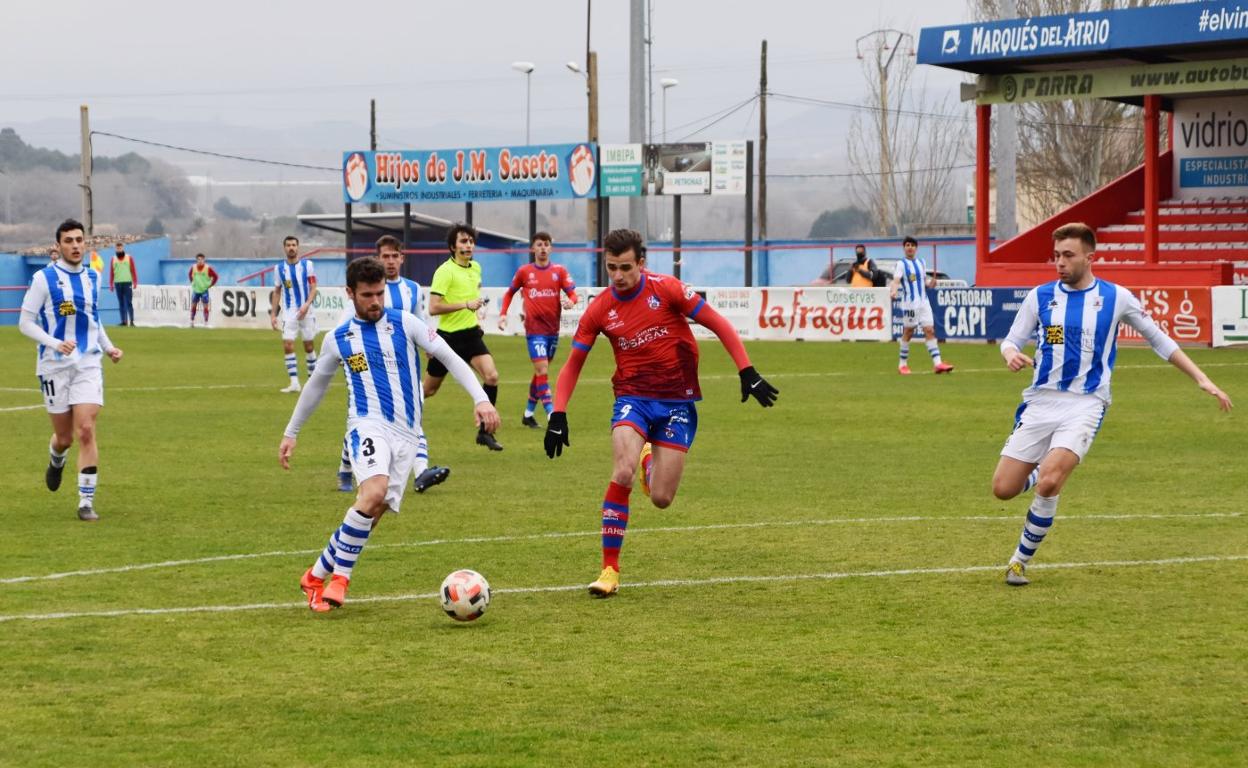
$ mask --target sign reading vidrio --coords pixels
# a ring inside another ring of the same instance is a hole
[[[1248,97],[1176,100],[1174,112],[1174,164],[1175,196],[1181,199],[1248,196]]]

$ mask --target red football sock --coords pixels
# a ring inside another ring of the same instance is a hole
[[[629,517],[629,496],[632,488],[611,482],[606,490],[602,510],[602,536],[603,568],[612,567],[619,572],[619,558]]]

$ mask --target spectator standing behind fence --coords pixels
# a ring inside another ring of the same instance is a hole
[[[207,265],[205,253],[197,253],[195,264],[188,270],[188,278],[190,282],[192,294],[190,312],[190,327],[195,328],[195,317],[197,306],[202,303],[203,309],[204,327],[208,326],[210,314],[210,289],[217,284],[219,278],[218,274],[211,266]]]
[[[138,285],[137,271],[133,257],[126,252],[124,243],[118,241],[115,245],[115,252],[110,261],[109,270],[109,289],[116,292],[120,313],[121,325],[134,326],[133,293],[133,287]]]
[[[851,266],[847,279],[851,287],[873,287],[876,268],[875,263],[867,257],[865,245],[859,243],[855,248],[855,261]]]

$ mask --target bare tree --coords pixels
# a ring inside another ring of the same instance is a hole
[[[1019,203],[1032,220],[1043,220],[1096,190],[1140,164],[1143,158],[1143,134],[1141,110],[1131,105],[1098,99],[1017,104],[1019,139],[1018,168]],[[1136,7],[1152,4],[1141,0],[1014,0],[1019,18]],[[983,20],[1002,19],[1002,0],[969,0],[974,17]]]
[[[960,162],[969,157],[968,143],[969,123],[948,98],[934,102],[923,87],[911,87],[915,64],[909,35],[891,30],[879,30],[859,39],[859,50],[868,91],[863,110],[851,118],[848,141],[852,196],[859,206],[871,211],[880,234],[897,234],[920,225],[950,218],[956,204],[950,181]]]

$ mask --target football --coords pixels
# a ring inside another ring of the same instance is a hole
[[[472,570],[463,569],[452,572],[443,581],[440,590],[441,607],[449,617],[457,621],[466,622],[475,620],[483,614],[490,603],[491,593],[489,584],[482,575]]]

